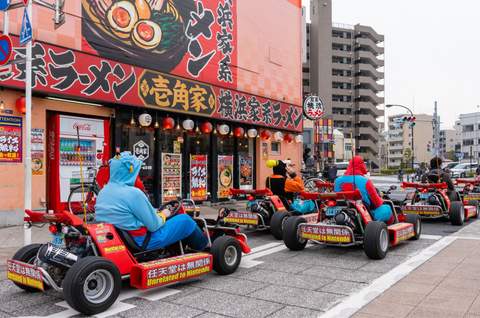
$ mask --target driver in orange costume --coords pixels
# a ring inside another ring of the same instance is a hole
[[[167,209],[158,212],[150,203],[144,192],[134,186],[136,180],[141,168],[142,162],[129,152],[123,152],[109,161],[110,171],[110,180],[99,193],[95,207],[96,221],[110,223],[120,229],[128,231],[138,245],[142,247],[148,231],[152,233],[147,246],[148,250],[168,247],[180,240],[194,250],[202,250],[208,245],[208,240],[192,218],[186,214],[176,215],[167,220],[171,212]]]

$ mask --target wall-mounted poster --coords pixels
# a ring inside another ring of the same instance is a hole
[[[250,156],[240,155],[239,158],[239,181],[240,189],[251,190],[253,189],[253,158]]]
[[[170,201],[175,200],[182,196],[182,158],[181,154],[167,153],[162,153],[162,202],[164,203]]]
[[[44,146],[44,129],[40,128],[32,128],[31,133],[31,147],[32,169],[32,175],[43,175],[44,169],[44,162],[43,158]]]
[[[190,160],[190,185],[191,199],[195,201],[202,201],[207,200],[207,196],[208,166],[208,155],[191,155]]]
[[[13,116],[0,116],[0,162],[4,162],[17,163],[22,162],[22,118]]]
[[[218,156],[218,198],[227,198],[230,194],[230,190],[233,186],[233,156],[230,155],[226,156]]]

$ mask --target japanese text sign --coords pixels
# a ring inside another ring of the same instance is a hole
[[[190,160],[190,195],[192,200],[196,201],[200,201],[207,200],[208,169],[208,155],[191,155]]]
[[[6,116],[0,116],[0,162],[22,162],[22,117]]]

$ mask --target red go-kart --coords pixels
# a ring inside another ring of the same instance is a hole
[[[465,205],[469,205],[477,207],[477,213],[474,218],[478,217],[478,211],[480,208],[480,179],[457,179],[456,182],[457,185],[463,185],[463,188],[459,192]]]
[[[296,216],[288,219],[285,224],[284,231],[284,243],[291,250],[303,250],[309,240],[322,244],[337,246],[363,246],[366,255],[372,259],[382,259],[386,256],[389,246],[393,246],[410,239],[418,239],[421,234],[421,219],[416,215],[397,214],[397,210],[389,200],[384,202],[391,204],[395,219],[393,224],[388,225],[383,222],[373,221],[369,212],[363,203],[360,190],[351,191],[326,193],[302,193],[301,196],[305,199],[324,201],[324,203],[318,214],[318,222],[308,224],[304,218]]]
[[[50,223],[49,229],[56,239],[61,235],[61,244],[54,240],[54,244],[32,244],[24,247],[17,251],[12,259],[8,260],[8,279],[12,280],[17,286],[29,292],[33,292],[50,288],[63,293],[63,297],[72,308],[84,314],[91,315],[103,312],[113,304],[119,295],[122,285],[122,280],[128,279],[132,288],[147,289],[187,280],[201,276],[215,270],[218,274],[225,275],[233,273],[239,266],[243,252],[250,253],[246,236],[240,232],[239,227],[219,226],[216,221],[195,217],[194,219],[207,236],[209,243],[207,249],[202,252],[194,251],[180,242],[164,249],[150,250],[146,249],[147,243],[140,247],[127,231],[119,229],[108,223],[85,223],[77,216],[66,211],[50,214],[41,212],[25,211],[29,216],[25,219],[30,225],[34,223]],[[161,207],[171,209],[173,215],[184,213],[182,201],[172,201]]]
[[[285,199],[273,194],[269,189],[248,190],[234,189],[230,189],[231,196],[246,196],[247,200],[247,207],[246,211],[238,211],[234,209],[222,208],[219,212],[219,217],[226,223],[232,224],[252,226],[259,230],[269,230],[276,239],[281,240],[283,236],[283,226],[287,218],[293,215],[301,215],[294,211],[288,211],[289,202]],[[317,212],[303,215],[307,221],[312,222],[316,221],[317,217]]]
[[[414,194],[410,203],[403,206],[402,209],[403,213],[413,215],[418,215],[423,219],[434,219],[445,218],[449,219],[452,225],[462,225],[467,220],[472,217],[474,218],[478,216],[477,207],[470,205],[464,205],[458,192],[453,193],[458,199],[455,201],[451,201],[447,193],[447,183],[417,183],[403,182],[401,186],[406,189],[410,188],[415,190]]]

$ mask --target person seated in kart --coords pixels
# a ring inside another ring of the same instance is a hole
[[[447,183],[447,195],[451,201],[459,201],[461,200],[456,191],[455,186],[451,178],[450,174],[441,169],[442,163],[442,159],[438,157],[433,157],[430,162],[430,170],[422,176],[421,183]]]
[[[375,221],[382,221],[391,224],[394,220],[393,212],[391,206],[385,203],[377,191],[372,181],[365,177],[368,172],[362,156],[355,156],[350,162],[344,175],[336,179],[334,185],[334,190],[335,192],[359,190],[361,194],[363,202],[367,208],[371,212],[372,216]]]
[[[170,215],[170,210],[166,209],[159,212],[152,206],[144,192],[134,186],[136,180],[141,168],[142,162],[129,152],[123,152],[109,161],[110,171],[110,180],[99,193],[96,204],[96,221],[109,223],[120,229],[128,231],[138,245],[142,246],[148,230],[152,234],[146,249],[150,250],[168,247],[177,242],[181,241],[194,250],[204,250],[208,243],[207,238],[192,218],[186,214],[176,215],[167,220]]]
[[[274,173],[266,179],[266,186],[271,190],[273,194],[290,201],[294,199],[294,194],[304,191],[304,187],[303,180],[296,173],[294,165],[288,160],[283,161],[281,160],[269,160],[267,163],[268,166],[272,167]]]

